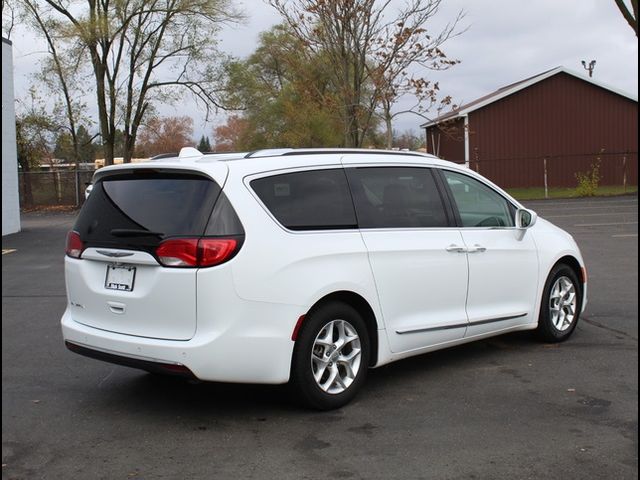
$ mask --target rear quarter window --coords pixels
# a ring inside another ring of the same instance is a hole
[[[342,169],[329,169],[299,172],[277,175],[256,179],[250,182],[251,187],[274,217],[286,228],[299,231],[307,230],[352,229],[357,228],[356,217],[345,173]]]

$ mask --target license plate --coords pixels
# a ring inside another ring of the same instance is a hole
[[[105,288],[122,291],[133,291],[136,268],[131,266],[124,266],[108,265],[107,270],[105,284]]]

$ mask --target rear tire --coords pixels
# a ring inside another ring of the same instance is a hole
[[[582,287],[575,272],[567,264],[558,264],[551,271],[544,288],[538,326],[536,332],[538,337],[543,341],[555,343],[567,340],[575,329],[578,322],[582,306]]]
[[[320,306],[307,315],[299,332],[294,349],[292,363],[292,383],[300,399],[308,406],[321,410],[327,410],[339,408],[351,401],[364,383],[369,365],[370,345],[366,324],[357,310],[347,304],[339,302],[332,302]]]

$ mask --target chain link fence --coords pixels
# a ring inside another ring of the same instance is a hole
[[[638,152],[606,153],[583,155],[554,155],[533,157],[494,159],[483,159],[473,153],[469,167],[506,189],[543,189],[546,197],[553,189],[569,189],[578,187],[577,173],[590,174],[597,165],[600,186],[617,187],[620,193],[637,188],[638,182]],[[84,190],[93,177],[94,170],[62,170],[56,171],[19,172],[20,204],[22,208],[49,206],[81,206],[84,201]]]
[[[599,186],[606,187],[620,187],[621,192],[638,186],[638,152],[583,154],[579,155],[553,155],[521,158],[485,159],[480,158],[472,153],[469,167],[506,189],[532,189],[541,188],[545,190],[578,188],[578,174],[590,175],[596,170]]]
[[[19,184],[20,204],[21,208],[29,208],[47,206],[81,206],[85,199],[84,194],[86,184],[90,183],[94,172],[93,170],[60,170],[58,171],[45,171],[19,172]]]

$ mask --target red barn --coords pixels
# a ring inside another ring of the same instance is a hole
[[[577,185],[576,173],[589,171],[594,164],[599,164],[601,185],[637,184],[638,118],[638,105],[636,97],[562,67],[558,67],[507,86],[464,105],[422,126],[426,131],[427,151],[454,162],[464,163],[506,188],[544,186],[545,178],[550,187],[573,187]]]

